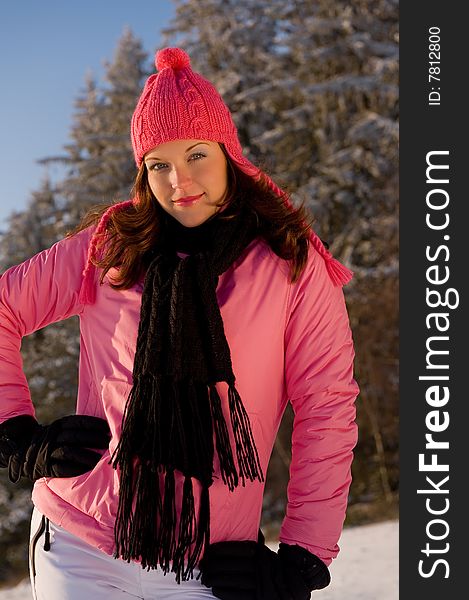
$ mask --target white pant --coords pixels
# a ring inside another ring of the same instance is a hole
[[[44,531],[38,536],[41,526],[42,514],[34,508],[31,523],[30,562],[30,575],[34,600],[129,600],[133,599],[150,600],[199,600],[214,597],[210,589],[204,586],[195,578],[200,571],[194,569],[194,579],[177,584],[174,573],[169,573],[165,576],[160,569],[147,571],[135,562],[128,563],[112,557],[96,549],[82,540],[50,522],[50,551],[44,551],[45,535]]]

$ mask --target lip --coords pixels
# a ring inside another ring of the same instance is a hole
[[[178,199],[178,200],[173,201],[174,204],[179,205],[191,205],[193,204],[203,196],[203,192],[202,194],[194,196],[190,196]]]

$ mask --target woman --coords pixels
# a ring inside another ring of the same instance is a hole
[[[34,480],[31,552],[31,579],[35,598],[200,598],[305,599],[330,583],[328,565],[336,555],[345,513],[353,448],[356,442],[354,401],[359,390],[353,378],[353,344],[341,287],[352,275],[333,258],[306,222],[304,209],[293,209],[285,193],[243,156],[231,114],[214,87],[191,69],[188,55],[179,48],[166,48],[156,54],[157,73],[148,78],[132,118],[131,137],[138,171],[132,199],[89,214],[75,233],[6,273],[0,279],[1,358],[0,461],[14,482],[23,476]],[[19,357],[21,336],[71,315],[80,316],[81,341],[77,413],[45,426],[37,423]],[[287,512],[281,528],[279,553],[267,549],[259,528],[265,475],[278,428],[288,400],[295,412]]]

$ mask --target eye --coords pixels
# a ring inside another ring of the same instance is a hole
[[[167,167],[168,165],[165,163],[161,163],[157,162],[159,163],[155,163],[148,165],[147,166],[148,171],[160,171]]]
[[[207,156],[203,153],[201,152],[197,152],[190,155],[189,160],[199,160],[202,158],[203,158]]]

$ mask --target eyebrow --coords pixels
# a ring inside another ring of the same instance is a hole
[[[197,143],[189,147],[185,150],[185,153],[189,152],[192,149],[197,146],[201,144],[210,145],[206,142],[204,142],[200,141],[202,142],[197,142]],[[149,156],[144,159],[146,160],[163,160],[159,158],[154,156]]]

